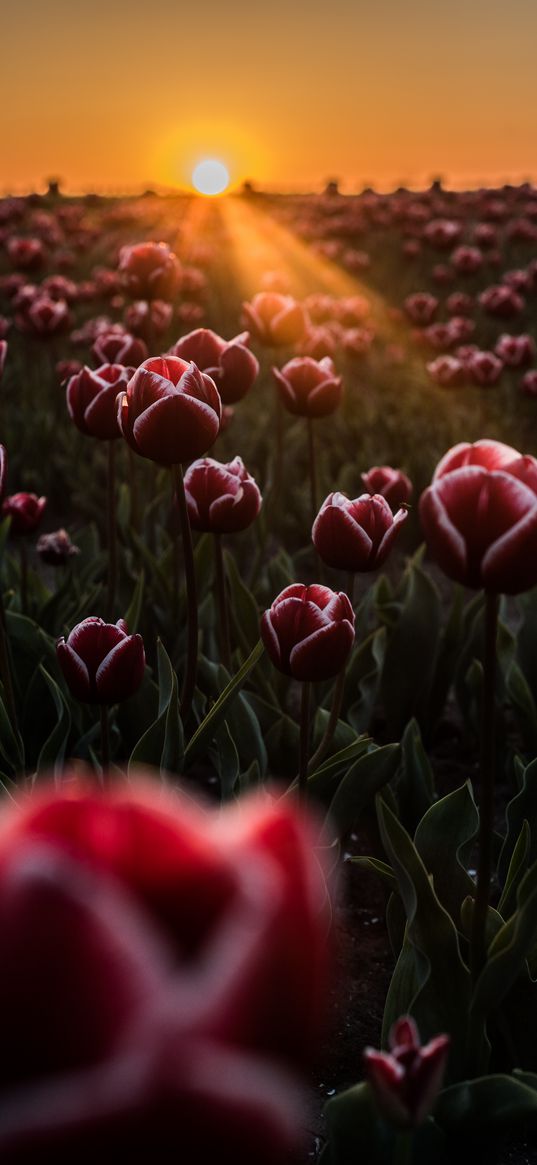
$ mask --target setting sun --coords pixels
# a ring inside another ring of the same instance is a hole
[[[201,194],[211,196],[217,195],[222,193],[227,189],[230,179],[229,173],[225,165],[220,161],[213,159],[206,159],[199,163],[192,172],[192,182],[195,189]]]

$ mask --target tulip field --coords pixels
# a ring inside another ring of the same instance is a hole
[[[0,1091],[1,1165],[92,1165],[102,1159],[230,1165],[425,1165],[537,1163],[537,188],[529,184],[454,193],[437,182],[422,192],[284,195],[97,197],[28,196],[0,198],[0,975],[3,1045]]]

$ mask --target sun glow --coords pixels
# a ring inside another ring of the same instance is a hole
[[[214,196],[223,193],[228,187],[230,180],[228,169],[221,161],[214,159],[205,159],[199,163],[195,167],[192,174],[192,182],[195,189],[200,193],[207,196]]]

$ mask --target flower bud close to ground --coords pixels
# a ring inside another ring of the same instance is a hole
[[[417,1027],[410,1016],[399,1018],[392,1028],[389,1037],[389,1052],[383,1052],[367,1047],[364,1052],[364,1064],[366,1076],[381,1114],[392,1124],[400,1128],[415,1128],[422,1124],[431,1111],[441,1088],[449,1053],[450,1039],[448,1035],[439,1035],[426,1045],[421,1045]]]

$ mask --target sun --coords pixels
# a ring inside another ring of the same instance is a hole
[[[195,189],[200,193],[207,196],[214,196],[223,193],[229,185],[230,177],[227,167],[221,161],[214,159],[205,159],[199,163],[195,167],[192,174],[192,182]]]

